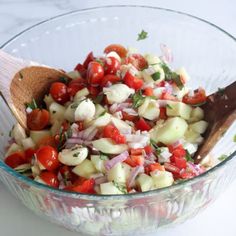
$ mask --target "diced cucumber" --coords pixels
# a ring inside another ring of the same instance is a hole
[[[110,124],[111,119],[111,115],[110,114],[106,112],[106,113],[102,115],[95,119],[92,123],[93,126],[100,127],[106,126],[109,122]]]
[[[119,191],[121,190],[115,186],[113,182],[109,182],[101,184],[100,185],[101,194],[108,194],[106,195],[115,194],[124,194],[124,192],[123,191]]]
[[[76,107],[76,103],[71,103],[66,109],[64,114],[64,118],[70,122],[74,122],[75,120],[75,110],[77,106]]]
[[[204,112],[202,108],[198,107],[197,107],[193,109],[190,116],[189,122],[196,122],[202,120],[204,117]]]
[[[104,164],[107,159],[108,161],[108,157],[104,155],[91,155],[90,157],[92,162],[97,170],[98,171],[103,173],[107,173],[106,172]]]
[[[203,120],[202,120],[200,121],[199,121],[189,125],[189,128],[196,132],[200,134],[202,134],[206,131],[208,124],[209,123]]]
[[[190,116],[192,110],[191,106],[188,105],[184,103],[180,102],[172,101],[168,101],[167,104],[166,111],[168,116],[178,116],[186,120],[187,120],[191,117]]]
[[[159,117],[160,111],[159,107],[157,105],[156,101],[153,99],[148,98],[150,97],[146,97],[143,104],[138,108],[138,112],[139,116],[143,117],[149,120],[153,120]]]
[[[179,117],[175,117],[173,118],[169,118],[161,127],[159,126],[155,126],[150,132],[151,139],[152,139],[156,142],[161,142],[167,145],[175,142],[181,138],[183,138],[188,126],[185,120]]]
[[[22,139],[22,143],[24,150],[28,149],[29,148],[33,148],[31,149],[35,148],[35,144],[31,137],[27,137],[29,138]]]
[[[15,143],[12,143],[14,144],[10,144],[12,145],[10,146],[5,154],[5,158],[6,157],[14,153],[19,151],[23,151],[23,150],[22,146]]]
[[[94,147],[95,148],[104,153],[111,154],[119,154],[127,150],[128,148],[129,147],[125,144],[115,144],[111,139],[107,138],[103,138],[96,140],[92,142],[92,143]]]
[[[26,138],[27,137],[25,131],[26,130],[22,128],[19,123],[16,123],[13,128],[11,132],[11,136],[15,139],[16,143],[20,145],[22,144],[22,140]]]
[[[188,129],[185,133],[184,136],[186,141],[192,143],[196,143],[197,141],[201,136],[198,132],[193,131],[192,129]]]
[[[189,75],[184,67],[180,67],[182,68],[177,69],[175,72],[182,77],[183,81],[187,82],[188,81],[190,80],[190,76]]]
[[[51,134],[50,130],[46,130],[34,131],[31,130],[30,132],[30,136],[35,144],[37,145],[40,140],[45,137],[50,136],[51,136]]]
[[[142,173],[144,174],[140,174],[137,179],[136,182],[137,180],[137,185],[139,186],[142,192],[148,191],[152,189],[153,187],[153,181],[152,177],[149,176],[149,175]]]
[[[87,159],[84,160],[84,161],[72,169],[72,172],[77,175],[88,179],[90,178],[90,176],[96,173],[97,173],[97,171],[95,167],[91,161]]]
[[[80,145],[76,145],[70,149],[64,149],[60,152],[59,153],[58,158],[61,163],[70,166],[74,166],[78,165],[84,161],[88,155],[88,150],[87,148]]]
[[[50,106],[54,101],[50,93],[49,95],[45,95],[44,100],[45,103],[47,107],[48,110]]]
[[[173,184],[174,180],[172,173],[167,171],[154,171],[150,173],[152,177],[154,185],[154,189],[155,189],[171,186]]]
[[[89,95],[89,90],[86,88],[82,88],[84,89],[79,90],[74,97],[74,101],[77,102],[81,101],[81,98],[85,97]]]
[[[124,169],[126,181],[127,181],[130,175],[132,169],[131,166],[123,162],[121,164],[123,169]]]
[[[100,104],[96,104],[95,107],[96,111],[95,112],[95,118],[97,118],[98,117],[106,111],[104,107],[103,108]]]
[[[152,65],[161,63],[161,61],[159,57],[151,54],[147,54],[145,55],[144,56],[144,57],[146,60],[148,64],[148,65]]]
[[[53,102],[49,107],[50,117],[50,121],[52,125],[56,120],[64,120],[65,107],[55,102]]]
[[[120,183],[125,183],[126,181],[125,170],[122,165],[121,163],[118,163],[110,169],[107,174],[108,174],[107,177],[109,181],[114,181]]]
[[[127,131],[131,131],[132,127],[129,125],[124,121],[112,116],[111,119],[111,121],[121,133],[127,133]]]

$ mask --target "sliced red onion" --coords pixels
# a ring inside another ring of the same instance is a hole
[[[80,132],[83,132],[82,139],[86,140],[90,140],[89,141],[93,139],[96,134],[98,130],[97,128],[96,130],[96,128],[92,126]]]
[[[165,83],[166,92],[170,94],[174,93],[173,92],[173,88],[169,83]]]
[[[101,183],[106,183],[108,180],[106,176],[101,176],[96,178],[95,179],[95,184],[98,185],[103,184]]]
[[[109,110],[111,113],[115,113],[118,107],[118,105],[119,104],[115,103],[111,105],[109,109]]]
[[[122,153],[117,156],[113,157],[111,160],[107,160],[105,163],[105,166],[106,170],[109,170],[118,163],[125,161],[129,155],[128,151],[126,151]]]
[[[160,48],[162,53],[162,57],[161,58],[167,63],[172,63],[173,61],[173,55],[171,50],[168,46],[164,44],[160,44]]]
[[[145,156],[145,160],[146,160],[150,161],[155,162],[155,160],[158,158],[152,153],[149,154]]]
[[[187,167],[196,175],[198,175],[202,173],[199,169],[199,166],[194,164],[195,163],[189,162],[187,162]]]
[[[132,168],[130,175],[128,179],[127,184],[129,188],[134,186],[135,180],[135,179],[137,176],[139,174],[144,172],[144,167],[142,166],[137,166],[134,168]]]
[[[134,109],[130,108],[125,108],[122,110],[130,115],[137,116],[138,114]]]
[[[111,113],[113,113],[117,111],[121,111],[125,108],[128,108],[132,106],[132,103],[123,102],[125,103],[121,103],[117,104],[119,103],[113,103],[115,104],[111,105],[109,109]]]

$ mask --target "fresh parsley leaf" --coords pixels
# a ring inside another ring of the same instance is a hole
[[[155,73],[151,75],[152,79],[155,81],[159,80],[160,78],[160,72],[155,72]]]
[[[159,148],[157,144],[154,140],[150,139],[150,142],[151,146],[155,149],[155,153],[158,155],[162,154],[161,153],[161,151],[160,146]]]
[[[192,157],[188,151],[187,149],[186,151],[186,156],[185,157],[187,162],[194,162],[194,159],[193,161]]]
[[[139,90],[139,91],[135,93],[132,97],[133,103],[133,107],[136,108],[137,108],[143,104],[145,98],[142,94],[141,90]]]
[[[31,108],[33,110],[39,108],[35,100],[36,99],[32,99],[32,102],[27,104],[26,103],[26,108]]]
[[[146,31],[142,30],[138,35],[137,41],[143,40],[147,38],[148,37],[148,33]]]
[[[106,110],[102,112],[98,117],[100,117],[106,114]]]
[[[125,194],[127,194],[127,190],[125,185],[120,183],[115,182],[117,181],[112,181],[115,187],[121,192]]]
[[[223,160],[227,159],[228,156],[224,154],[223,154],[217,159],[220,161],[225,161]]]
[[[218,88],[218,89],[217,93],[221,96],[224,96],[225,92],[225,88]]]
[[[74,157],[78,157],[80,154],[80,152],[76,152],[78,153],[74,153],[73,156]]]
[[[236,133],[233,138],[233,142],[235,142],[236,144]]]
[[[69,79],[65,77],[60,77],[59,80],[59,82],[61,82],[65,84],[67,84],[69,81]]]

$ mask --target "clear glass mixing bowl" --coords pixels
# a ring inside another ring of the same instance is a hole
[[[105,46],[112,43],[117,43],[138,48],[142,52],[160,53],[159,48],[160,43],[165,43],[172,49],[175,59],[172,67],[185,66],[193,79],[188,84],[193,88],[202,86],[210,93],[234,81],[236,77],[236,43],[235,38],[216,26],[196,17],[186,14],[170,10],[151,7],[131,6],[110,6],[76,11],[47,20],[30,28],[19,34],[3,45],[2,49],[16,56],[34,60],[55,67],[70,70],[79,62],[83,60],[87,53],[92,50],[97,54],[101,54]],[[30,180],[15,172],[0,161],[0,178],[10,191],[26,206],[37,214],[69,229],[89,235],[109,235],[146,234],[157,230],[161,227],[176,224],[194,216],[220,195],[235,177],[236,159],[235,145],[232,140],[236,126],[234,124],[217,145],[212,154],[217,157],[223,154],[230,154],[229,158],[215,167],[198,177],[170,187],[137,194],[110,196],[99,196],[65,192],[53,189]],[[15,120],[7,109],[5,104],[1,100],[0,105],[0,129],[2,134],[0,138],[0,146],[1,158],[3,159],[9,131]],[[137,41],[137,35],[143,29],[148,32],[148,38],[142,41]]]

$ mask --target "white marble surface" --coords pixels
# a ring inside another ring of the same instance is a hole
[[[236,37],[236,0],[200,0],[196,1],[182,0],[175,1],[167,0],[145,0],[137,1],[133,0],[128,1],[106,0],[16,0],[0,0],[0,46],[10,38],[24,29],[44,19],[76,9],[103,5],[126,4],[151,5],[174,9],[192,14],[198,16],[218,25]],[[236,236],[236,226],[235,222],[236,216],[236,206],[235,202],[236,194],[236,181],[230,188],[211,206],[204,212],[193,219],[181,225],[174,228],[159,232],[158,236],[200,236],[198,235],[206,236],[210,235],[219,236],[223,235],[232,236]],[[0,183],[0,236],[12,236],[16,234],[19,236],[57,236],[74,236],[79,234],[69,232],[62,228],[40,219],[20,204]]]

